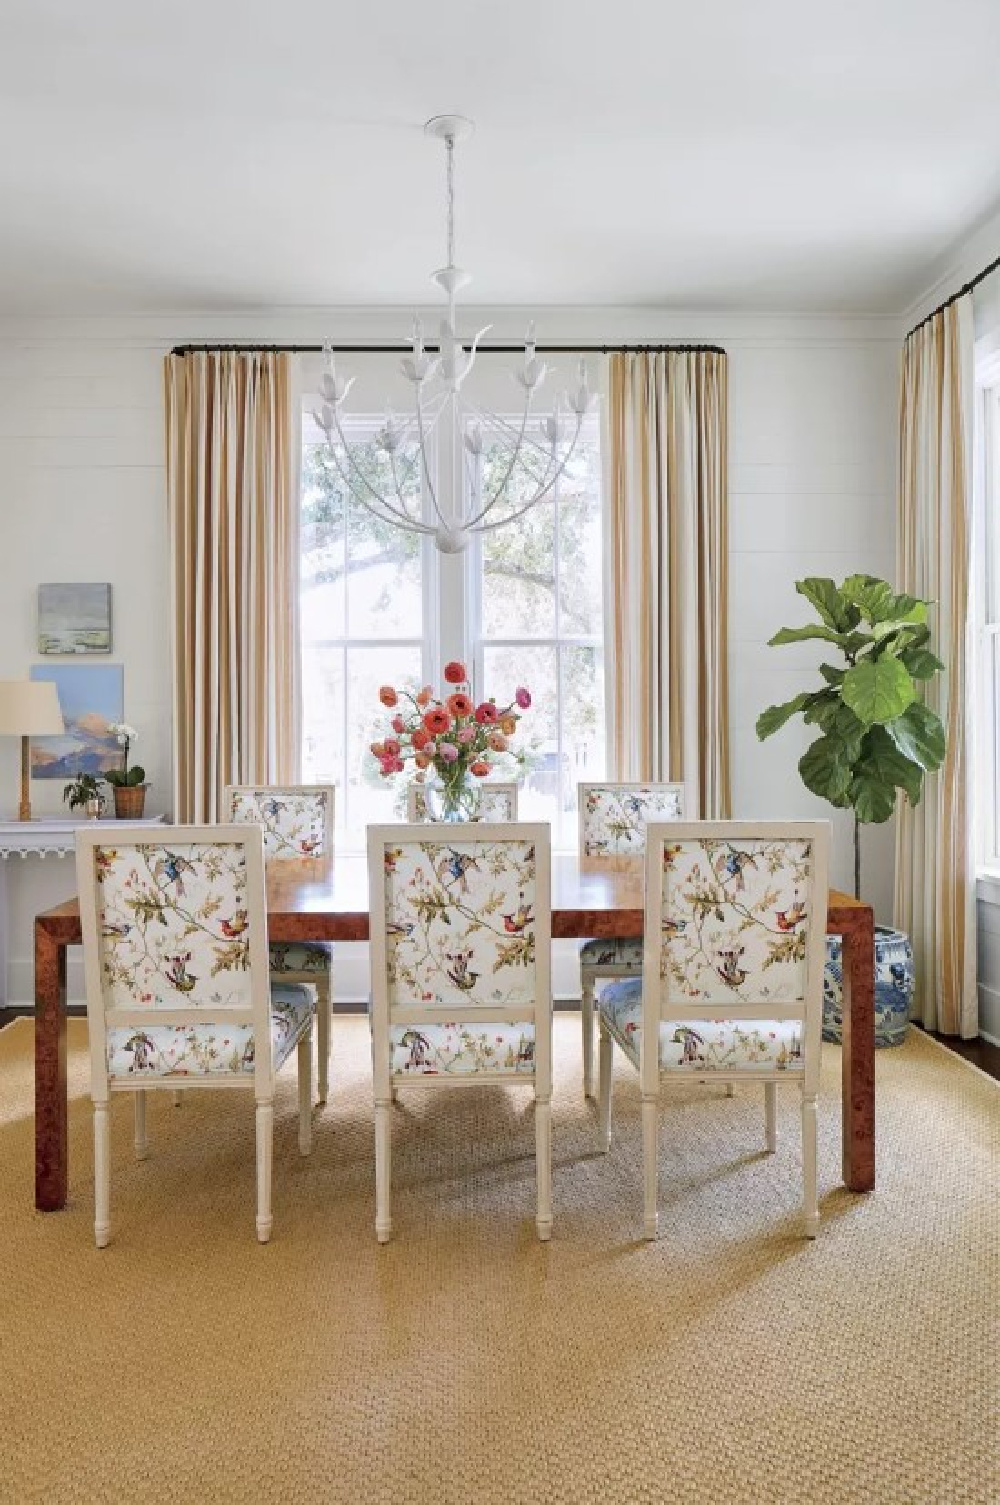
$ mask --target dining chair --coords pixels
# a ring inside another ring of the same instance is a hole
[[[602,1148],[610,1148],[613,1045],[640,1074],[643,1142],[644,1229],[647,1239],[657,1234],[658,1112],[661,1087],[672,1082],[697,1079],[764,1083],[766,1149],[776,1149],[776,1089],[780,1083],[794,1083],[801,1094],[804,1231],[809,1238],[817,1234],[817,1100],[819,1080],[828,881],[829,822],[650,822],[646,832],[644,941],[642,977],[615,982],[603,989],[598,1004],[600,1035],[600,1132]]]
[[[332,857],[334,846],[335,785],[242,785],[226,787],[223,808],[231,821],[259,824],[263,831],[266,863]],[[328,1099],[332,1009],[332,945],[316,941],[271,942],[270,949],[271,973],[276,980],[308,984],[316,989],[317,1037],[317,1083],[319,1103],[324,1104]]]
[[[429,1090],[486,1084],[531,1088],[534,1092],[538,1238],[548,1240],[552,1226],[551,1167],[551,856],[548,824],[482,823],[448,825],[401,824],[368,827],[368,854],[376,1175],[376,1238],[383,1244],[391,1235],[391,1113],[395,1089],[414,1086]]]
[[[608,856],[640,856],[645,848],[645,824],[651,820],[683,819],[685,812],[685,792],[683,783],[603,783],[581,783],[578,787],[579,850],[581,858]],[[598,980],[640,975],[642,967],[642,938],[607,938],[586,940],[580,949],[584,1090],[586,1098],[594,1097],[595,992]]]
[[[136,1159],[147,1158],[146,1092],[158,1089],[220,1088],[252,1090],[256,1106],[257,1237],[266,1243],[272,1230],[271,1191],[275,1075],[294,1049],[298,1049],[299,1149],[304,1156],[311,1150],[311,1068],[313,995],[305,985],[271,985],[268,965],[263,841],[260,832],[245,825],[173,826],[163,837],[151,835],[150,827],[121,825],[112,833],[90,828],[76,832],[76,858],[83,940],[95,1142],[95,1238],[99,1248],[110,1239],[110,1097],[121,1092],[134,1095]],[[223,1156],[219,1171],[228,1176],[231,1168]],[[206,1165],[213,1150],[205,1145]]]
[[[477,821],[517,821],[518,785],[514,782],[482,782],[474,785],[478,798]],[[421,783],[413,782],[407,786],[406,797],[407,819],[411,823],[427,821],[431,818],[427,812],[424,787]]]

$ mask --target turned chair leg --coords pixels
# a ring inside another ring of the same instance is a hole
[[[318,1098],[320,1105],[327,1102],[329,1090],[329,1069],[331,1038],[332,1004],[332,988],[331,973],[329,969],[324,975],[318,978],[316,983],[317,993],[317,1055],[318,1059],[317,1076]]]
[[[647,1239],[656,1239],[658,1231],[657,1194],[658,1188],[658,1097],[642,1097],[643,1174],[644,1198],[644,1234]]]
[[[376,1235],[378,1243],[387,1243],[392,1233],[391,1212],[391,1104],[386,1101],[375,1101],[375,1131]]]
[[[109,1103],[105,1101],[94,1103],[95,1167],[95,1238],[98,1249],[106,1247],[110,1238],[110,1158]]]
[[[586,968],[582,970],[581,988],[582,1046],[584,1090],[585,1098],[594,1098],[594,1026],[595,980]]]
[[[804,1229],[806,1237],[815,1238],[818,1232],[819,1222],[817,1176],[817,1095],[803,1093],[802,1110],[802,1152],[804,1195]]]
[[[599,1122],[598,1132],[600,1148],[606,1153],[610,1150],[613,1070],[613,1041],[602,1020],[600,1024],[599,1043]]]
[[[549,1099],[542,1100],[536,1096],[535,1103],[537,1203],[536,1227],[539,1239],[547,1242],[551,1237],[553,1222],[552,1199],[552,1152],[551,1103]]]
[[[769,1153],[775,1153],[777,1146],[777,1116],[776,1112],[777,1084],[769,1081],[765,1086],[765,1132],[766,1148]]]
[[[312,1147],[312,1032],[309,1028],[300,1039],[297,1048],[299,1122],[299,1149],[303,1156],[309,1155]]]
[[[256,1151],[257,1197],[256,1229],[259,1242],[264,1243],[269,1242],[273,1224],[272,1209],[273,1125],[273,1100],[258,1101],[256,1108]]]

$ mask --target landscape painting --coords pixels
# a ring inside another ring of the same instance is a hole
[[[100,774],[120,765],[122,753],[117,741],[107,732],[108,724],[123,720],[123,665],[72,665],[32,665],[28,674],[32,680],[53,682],[56,686],[65,726],[63,735],[32,739],[30,757],[32,778],[68,780],[78,773]]]
[[[38,647],[41,654],[106,653],[111,650],[111,585],[107,583],[45,583],[38,586]]]

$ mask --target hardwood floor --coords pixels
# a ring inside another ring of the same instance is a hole
[[[995,1079],[1000,1081],[1000,1047],[981,1038],[965,1041],[949,1036],[943,1036],[931,1031],[925,1031],[929,1036],[964,1058]],[[31,1017],[32,1010],[24,1008],[0,1008],[0,1028],[18,1017]],[[84,1005],[70,1006],[68,1012],[71,1017],[85,1017],[86,1011]],[[924,1028],[915,1024],[913,1028]]]

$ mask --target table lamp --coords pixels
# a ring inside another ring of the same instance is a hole
[[[18,819],[25,822],[31,819],[29,795],[29,736],[61,735],[65,729],[55,684],[49,681],[0,680],[0,735],[19,735],[21,739],[21,780]]]

